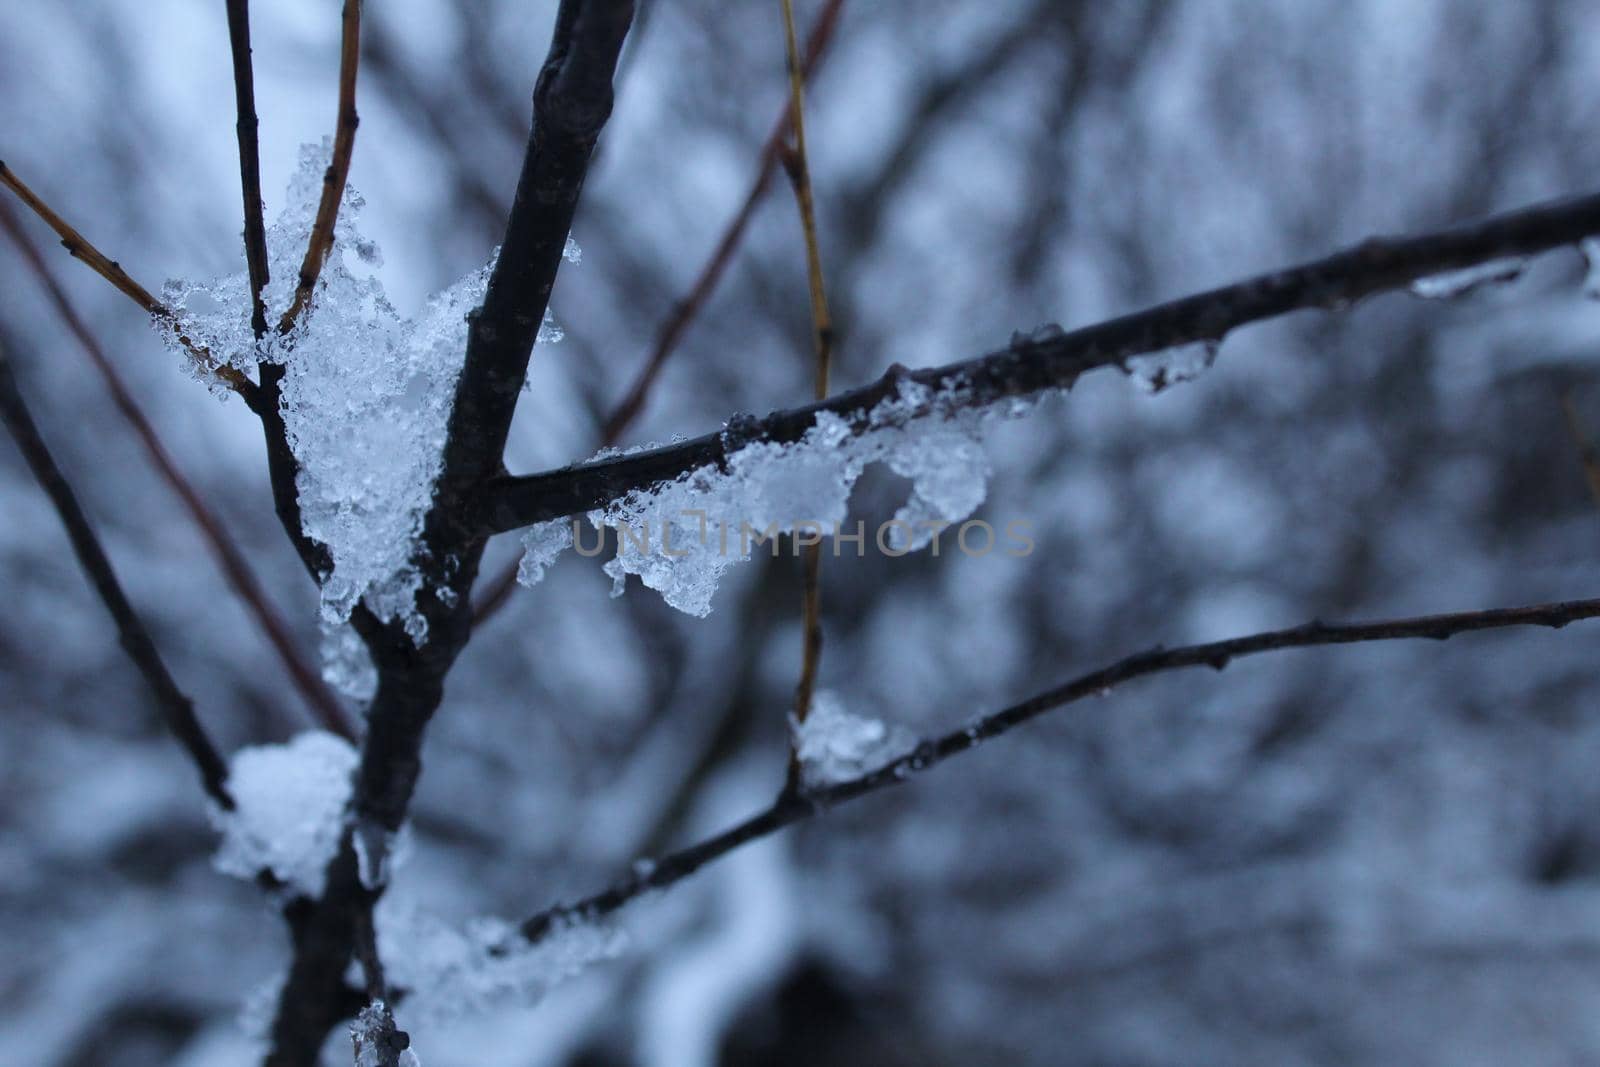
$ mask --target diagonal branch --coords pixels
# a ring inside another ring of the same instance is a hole
[[[1461,633],[1520,626],[1560,628],[1572,622],[1600,617],[1600,598],[1513,608],[1505,608],[1348,624],[1328,624],[1316,621],[1297,627],[1226,640],[1169,649],[1158,647],[1126,658],[920,744],[912,750],[859,777],[798,793],[785,791],[768,809],[717,835],[655,861],[635,866],[639,873],[580,901],[547,909],[522,923],[521,933],[534,941],[565,921],[595,919],[612,913],[643,894],[668,887],[739,847],[819,814],[831,807],[905,782],[910,776],[978,746],[1040,716],[1144,676],[1197,667],[1223,670],[1234,658],[1287,649],[1405,639],[1444,640]]]
[[[118,629],[120,643],[153,692],[169,729],[196,765],[206,794],[223,809],[230,810],[235,806],[226,788],[227,768],[195,714],[191,700],[179,689],[141,618],[129,602],[111,564],[68,481],[55,462],[17,386],[6,346],[0,341],[0,416],[35,478],[50,499],[68,535],[77,558]]]
[[[347,182],[359,119],[355,104],[360,32],[361,0],[344,0],[341,21],[341,51],[336,129],[330,163],[325,172],[319,205],[291,304],[279,321],[278,332],[289,333],[310,299],[334,241],[337,217]]]
[[[148,314],[169,326],[200,368],[215,374],[240,396],[252,410],[257,409],[260,400],[256,385],[234,368],[216,362],[210,353],[187,337],[172,310],[135,281],[119,264],[102,253],[52,209],[4,163],[0,160],[0,184],[10,189],[32,211],[53,230],[69,253],[84,263],[132,300]]]
[[[526,476],[497,478],[467,520],[484,533],[496,533],[601,507],[627,493],[672,480],[698,468],[722,463],[730,452],[756,439],[785,444],[802,439],[822,411],[843,417],[857,434],[867,429],[871,410],[910,382],[937,391],[940,411],[985,407],[1004,400],[1071,386],[1083,372],[1110,366],[1126,368],[1129,358],[1195,343],[1219,343],[1232,329],[1306,309],[1339,310],[1375,293],[1403,288],[1424,278],[1511,257],[1529,256],[1573,244],[1600,230],[1600,193],[1540,204],[1469,224],[1406,238],[1373,238],[1333,255],[1065,333],[1046,331],[1032,338],[1017,337],[1009,348],[966,361],[912,371],[896,367],[874,383],[807,406],[775,412],[740,429],[739,435],[710,434],[653,449]]]
[[[270,279],[264,224],[264,211],[260,176],[259,123],[255,108],[248,0],[227,0],[227,15],[235,88],[237,119],[236,125],[243,201],[244,235],[248,276],[252,303],[252,329],[258,340],[265,336],[268,328],[263,292]]]
[[[0,202],[0,227],[10,236],[47,293],[56,310],[100,374],[116,406],[139,439],[151,463],[182,502],[190,518],[211,549],[227,581],[250,612],[314,714],[324,727],[349,739],[355,732],[340,702],[301,655],[286,623],[273,605],[244,556],[219,519],[182,474],[100,344],[83,321],[50,270],[39,248],[32,242],[9,207]]]

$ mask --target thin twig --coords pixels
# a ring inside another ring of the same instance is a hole
[[[804,121],[804,86],[794,26],[792,0],[780,0],[783,21],[790,97],[789,114],[793,140],[782,156],[797,201],[805,247],[816,366],[813,398],[821,402],[828,394],[833,329],[827,303],[816,223]],[[795,722],[803,724],[809,715],[821,656],[823,636],[821,620],[821,543],[807,544],[803,565],[802,618],[802,665],[793,710]],[[791,787],[798,785],[800,772],[797,741],[791,747],[787,778]]]
[[[101,345],[79,315],[42,255],[9,207],[0,202],[0,228],[8,234],[47,293],[59,315],[96,368],[116,406],[142,444],[152,465],[182,502],[194,525],[212,550],[222,572],[280,658],[317,720],[326,728],[347,738],[354,738],[354,728],[339,701],[299,653],[291,633],[232,537],[178,468]]]
[[[277,324],[280,334],[292,330],[311,295],[333,245],[338,214],[348,178],[359,119],[355,104],[360,34],[361,0],[344,0],[341,21],[341,49],[337,119],[331,159],[325,172],[319,205],[291,304]]]
[[[688,328],[711,297],[740,243],[781,159],[791,120],[790,104],[786,101],[761,151],[752,183],[741,205],[730,222],[687,294],[678,302],[670,316],[659,326],[650,356],[622,400],[607,419],[602,430],[602,446],[614,444],[642,410],[655,381],[669,357],[673,354]],[[809,33],[801,69],[803,78],[810,80],[830,44],[844,0],[827,0]]]
[[[270,279],[264,224],[264,210],[261,186],[258,128],[259,123],[255,108],[248,0],[227,0],[227,12],[237,111],[236,131],[239,153],[244,225],[243,229],[252,306],[252,327],[257,340],[264,338],[268,328],[263,292]]]
[[[35,478],[50,499],[68,535],[77,558],[115,624],[122,647],[151,688],[171,732],[193,760],[207,795],[226,811],[234,806],[226,787],[227,768],[195,714],[192,702],[179,688],[160,655],[142,619],[129,602],[111,564],[75,494],[47,447],[18,387],[5,344],[0,341],[0,416]]]
[[[728,433],[717,432],[652,449],[525,476],[500,478],[491,483],[475,515],[462,517],[488,535],[603,507],[626,494],[675,479],[693,470],[722,463],[730,453],[751,442],[795,443],[811,430],[822,411],[841,417],[855,434],[872,428],[870,414],[882,401],[899,396],[908,385],[928,387],[937,399],[905,417],[983,407],[1007,400],[1070,387],[1083,373],[1102,367],[1127,367],[1130,357],[1197,343],[1219,343],[1231,330],[1304,309],[1343,310],[1369,295],[1402,288],[1418,279],[1509,256],[1528,256],[1567,246],[1600,231],[1600,194],[1540,204],[1473,223],[1409,238],[1374,238],[1325,258],[1256,277],[1069,332],[1043,331],[1031,337],[1017,336],[1007,348],[966,361],[912,371],[894,367],[876,382],[802,407],[775,412]]]
[[[1201,666],[1221,671],[1235,658],[1271,651],[1327,645],[1420,638],[1443,640],[1460,633],[1518,626],[1562,627],[1575,621],[1600,617],[1600,598],[1523,607],[1497,609],[1348,624],[1328,624],[1316,621],[1297,627],[1173,649],[1156,648],[1126,658],[920,744],[908,752],[859,777],[800,792],[786,791],[768,809],[717,835],[652,862],[635,865],[636,874],[580,901],[547,909],[522,923],[521,933],[535,941],[563,922],[588,920],[611,914],[640,895],[670,886],[740,846],[821,813],[834,806],[901,783],[920,772],[1005,733],[1041,715],[1092,696],[1108,694],[1114,687],[1147,675]]]
[[[183,330],[175,313],[129,276],[119,263],[108,258],[51,208],[4,163],[0,160],[0,183],[12,190],[19,199],[54,231],[69,254],[83,262],[153,317],[164,322],[189,352],[199,368],[216,375],[244,399],[253,410],[258,402],[256,385],[234,368],[217,362],[205,348],[192,341]]]

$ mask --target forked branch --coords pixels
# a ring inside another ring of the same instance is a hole
[[[118,263],[106,256],[54,211],[4,163],[0,160],[0,185],[6,186],[32,211],[54,231],[69,254],[83,262],[131,299],[148,314],[168,325],[202,370],[216,375],[244,399],[252,409],[257,408],[259,400],[255,384],[234,368],[217,362],[205,348],[194,343],[183,331],[174,312],[133,279]]]
[[[1406,238],[1374,238],[1325,258],[1248,279],[1076,330],[1015,339],[1008,348],[966,361],[912,371],[893,370],[874,383],[811,405],[775,412],[744,427],[736,438],[718,432],[657,448],[536,474],[495,480],[469,519],[487,534],[597,509],[630,492],[667,482],[696,469],[722,463],[730,451],[754,440],[792,444],[810,431],[820,411],[839,415],[858,433],[867,430],[870,411],[910,382],[937,390],[944,408],[978,408],[1071,385],[1084,373],[1102,367],[1126,367],[1129,358],[1196,343],[1218,342],[1238,327],[1306,309],[1339,310],[1375,293],[1404,288],[1417,280],[1508,257],[1527,256],[1570,245],[1600,231],[1600,194],[1543,203],[1469,224]]]

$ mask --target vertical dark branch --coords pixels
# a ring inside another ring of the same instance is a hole
[[[362,884],[355,858],[356,834],[369,849],[402,826],[419,773],[426,726],[442,700],[444,678],[470,635],[472,611],[467,594],[476,575],[486,537],[462,520],[486,481],[501,472],[505,439],[594,145],[611,109],[613,71],[632,16],[632,0],[562,0],[550,53],[535,88],[533,129],[507,231],[482,307],[474,312],[435,494],[414,559],[428,579],[415,604],[427,624],[427,640],[418,647],[399,623],[382,623],[360,607],[352,618],[377,667],[378,688],[370,707],[350,807],[351,823],[330,866],[322,898],[290,905],[295,951],[273,1023],[268,1067],[310,1067],[328,1030],[355,1009],[343,980],[365,922],[382,889]],[[297,515],[290,463],[280,455],[273,462],[274,491],[285,526]],[[292,527],[309,565],[323,554]],[[266,412],[263,416],[271,443],[273,428]],[[263,378],[264,390],[276,388],[274,379]]]
[[[169,728],[194,761],[207,794],[226,810],[234,804],[226,789],[227,768],[194,713],[193,705],[172,677],[143,622],[126,597],[109,560],[65,476],[55,462],[26,405],[15,380],[5,343],[0,339],[0,417],[21,452],[28,467],[55,507],[80,563],[118,629],[120,643],[154,693]]]
[[[558,269],[593,148],[613,104],[612,75],[633,14],[632,0],[563,0],[559,9],[553,46],[534,89],[532,133],[499,255],[482,306],[473,315],[464,367],[458,384],[440,490],[480,481],[499,471],[507,433]]]
[[[746,195],[690,289],[658,329],[650,355],[623,398],[607,418],[601,432],[600,446],[614,445],[643,409],[656,379],[695,317],[712,295],[768,188],[790,128],[790,114],[787,103],[780,113],[758,157],[756,174]],[[811,27],[801,64],[802,79],[810,80],[833,38],[844,0],[828,0]],[[514,560],[487,584],[474,610],[479,624],[503,608],[516,586],[518,563]]]
[[[270,278],[264,227],[264,210],[261,190],[258,121],[255,106],[250,37],[248,0],[227,0],[227,12],[237,111],[236,133],[238,142],[243,205],[244,236],[248,274],[252,301],[252,328],[258,340],[265,336],[268,328],[262,293]]]

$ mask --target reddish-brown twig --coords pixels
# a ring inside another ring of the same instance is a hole
[[[795,195],[803,231],[816,363],[814,398],[820,401],[827,396],[833,332],[826,296],[816,222],[804,123],[804,89],[793,18],[792,0],[780,0],[784,29],[790,100],[789,115],[794,144],[785,146],[782,158]],[[803,625],[802,668],[797,686],[793,712],[796,723],[804,723],[810,711],[822,649],[821,600],[820,576],[821,554],[819,543],[807,544],[803,567],[802,617]],[[800,781],[797,748],[792,749],[789,764],[789,781],[792,786]]]
[[[249,611],[312,710],[314,717],[330,730],[349,738],[355,732],[340,702],[300,654],[289,631],[235,542],[178,468],[100,344],[79,315],[45,261],[40,249],[29,239],[12,210],[0,202],[0,229],[4,229],[40,282],[67,328],[76,338],[102,378],[116,406],[140,440],[152,465],[182,502],[191,519],[211,549],[224,576]]]
[[[791,126],[791,106],[787,100],[758,158],[756,174],[744,200],[687,294],[659,328],[650,356],[622,400],[608,418],[602,429],[602,446],[614,444],[641,411],[664,364],[677,347],[687,329],[710,298],[744,236],[758,206],[769,187],[775,168],[779,165]],[[844,0],[828,0],[811,28],[801,66],[802,79],[811,79],[832,38]]]

